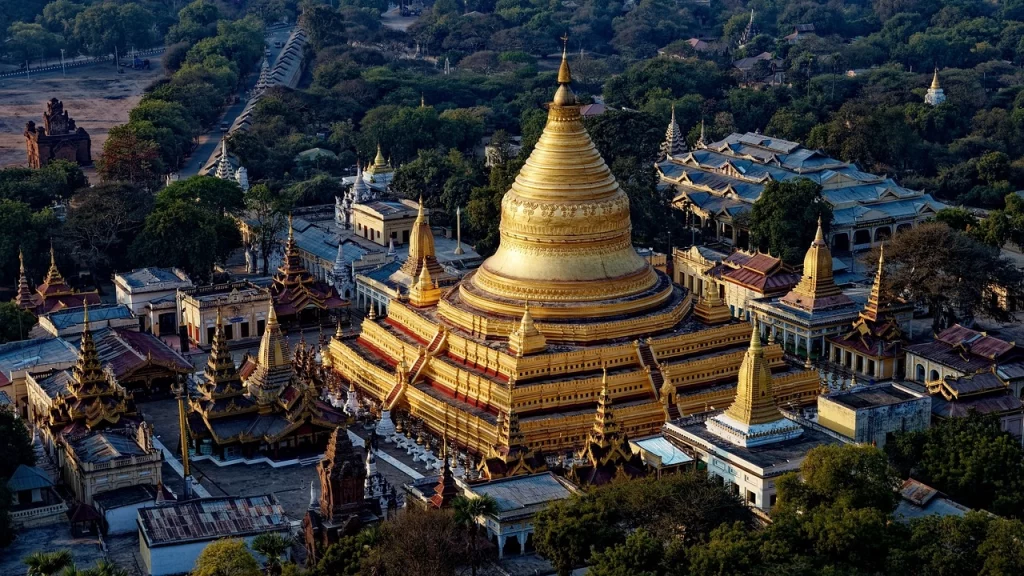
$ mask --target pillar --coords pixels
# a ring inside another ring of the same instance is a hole
[[[504,546],[506,542],[507,536],[505,535],[498,535],[497,539],[498,545],[499,559],[503,559],[503,552]]]
[[[520,546],[520,555],[525,555],[525,546],[528,536],[526,532],[520,532],[515,535]]]

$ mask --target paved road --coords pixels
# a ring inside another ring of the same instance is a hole
[[[179,172],[180,178],[184,179],[198,174],[200,170],[208,161],[219,145],[221,140],[224,135],[221,131],[219,125],[225,121],[230,126],[246,107],[245,97],[248,91],[254,87],[258,78],[259,71],[257,67],[257,72],[251,75],[245,91],[240,94],[241,101],[227,108],[219,120],[209,132],[201,135],[198,140],[198,145]],[[273,67],[273,65],[294,27],[287,27],[269,31],[265,38],[271,54],[268,59]],[[281,41],[281,47],[275,47],[275,43]]]

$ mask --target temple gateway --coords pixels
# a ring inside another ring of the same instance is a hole
[[[544,132],[502,202],[500,245],[495,254],[453,286],[441,287],[428,261],[408,263],[416,278],[381,315],[371,309],[359,335],[332,339],[327,352],[333,369],[360,393],[380,403],[386,420],[398,412],[421,422],[430,435],[443,436],[474,456],[485,479],[537,471],[558,458],[585,447],[600,403],[614,403],[617,431],[632,438],[656,433],[667,419],[732,403],[738,370],[749,341],[751,325],[731,319],[721,299],[697,300],[692,292],[678,286],[638,255],[632,245],[629,201],[586,133],[571,82],[570,68],[564,55]],[[779,345],[764,348],[764,364],[773,376],[777,402],[798,405],[814,402],[818,389],[817,373],[785,364]]]

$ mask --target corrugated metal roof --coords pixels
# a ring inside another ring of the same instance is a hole
[[[7,487],[13,492],[17,492],[43,488],[52,487],[53,483],[45,471],[37,467],[33,467],[22,464],[21,463],[7,483]]]
[[[234,537],[289,529],[291,522],[273,494],[260,496],[199,499],[165,506],[139,509],[138,518],[147,542],[151,546],[167,545],[198,540],[209,540],[228,537]]]

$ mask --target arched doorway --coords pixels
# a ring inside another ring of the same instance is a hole
[[[875,242],[883,242],[887,240],[891,237],[891,228],[888,226],[884,226],[876,229],[874,233],[874,238]]]
[[[925,367],[921,364],[917,364],[915,370],[915,380],[919,382],[924,382],[925,374]]]

